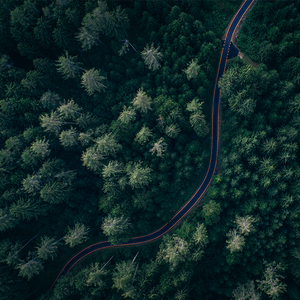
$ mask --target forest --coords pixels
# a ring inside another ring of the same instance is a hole
[[[218,166],[208,192],[198,205],[175,229],[158,241],[145,245],[100,251],[88,256],[50,288],[64,264],[78,251],[94,243],[107,240],[116,246],[132,237],[150,233],[169,221],[176,212],[191,196],[204,177],[210,159],[210,145],[212,97],[224,33],[231,19],[241,4],[242,0],[83,0],[2,0],[0,4],[0,227],[0,300],[21,299],[56,300],[61,299],[230,299],[235,300],[300,299],[300,219],[300,169],[299,165],[300,87],[300,0],[258,0],[243,23],[236,44],[244,58],[236,57],[229,60],[226,71],[219,83],[221,91],[221,127]]]

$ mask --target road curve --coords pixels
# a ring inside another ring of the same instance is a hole
[[[218,151],[219,135],[219,121],[220,99],[220,91],[218,85],[218,81],[223,74],[225,70],[229,54],[232,37],[235,30],[243,17],[255,0],[244,0],[242,4],[232,19],[226,31],[217,74],[213,97],[212,122],[212,127],[211,152],[210,161],[206,175],[199,187],[189,200],[176,214],[169,222],[157,230],[146,235],[132,238],[127,242],[117,245],[113,245],[107,241],[98,242],[85,248],[72,257],[64,266],[52,285],[51,290],[56,283],[59,277],[69,272],[72,267],[85,257],[90,254],[103,249],[143,244],[159,239],[163,235],[170,231],[195,205],[205,193],[210,183],[216,167]]]

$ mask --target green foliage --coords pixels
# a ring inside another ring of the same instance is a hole
[[[57,65],[57,70],[62,74],[65,79],[72,78],[76,77],[79,73],[79,70],[84,70],[79,66],[82,64],[77,61],[77,56],[69,56],[68,51],[67,52],[66,50],[65,55],[60,56],[57,62],[56,67]]]
[[[257,280],[259,289],[264,292],[273,299],[275,299],[286,290],[286,284],[281,282],[281,281],[284,277],[277,273],[283,270],[285,270],[284,269],[280,263],[279,264],[274,261],[274,262],[266,264],[266,267],[263,274],[263,279],[261,280]]]
[[[193,79],[197,77],[201,68],[202,67],[197,64],[199,60],[195,59],[191,61],[190,61],[187,68],[187,69],[182,70],[186,73],[187,77],[188,81],[189,80]]]
[[[221,206],[220,204],[213,200],[210,200],[207,204],[203,205],[202,212],[201,212],[203,217],[205,218],[205,223],[208,225],[212,225],[216,223],[220,220]]]
[[[89,231],[89,227],[83,224],[77,223],[76,223],[74,228],[68,228],[68,232],[63,238],[66,244],[70,246],[71,248],[89,239],[87,235]]]
[[[93,95],[96,91],[98,92],[105,91],[105,88],[107,88],[102,82],[107,78],[105,77],[100,75],[100,71],[93,68],[92,69],[85,71],[85,73],[81,76],[82,80],[81,82],[83,87],[89,96]]]
[[[39,274],[43,269],[43,267],[41,261],[37,258],[33,256],[32,257],[32,253],[29,253],[29,255],[26,261],[22,261],[14,268],[19,269],[19,276],[21,276],[27,278],[27,280],[29,280],[34,276]]]
[[[148,44],[147,44],[144,49],[141,53],[142,57],[144,60],[145,65],[151,70],[154,71],[159,69],[161,65],[160,64],[160,59],[161,61],[163,56],[162,53],[158,51],[160,47],[156,48],[154,48],[154,44],[152,43],[150,47]]]
[[[101,227],[105,235],[108,236],[108,240],[113,244],[119,244],[128,240],[128,235],[130,227],[130,223],[129,218],[127,218],[123,216],[117,217],[113,217],[109,215],[103,220]]]
[[[41,241],[37,247],[36,246],[37,251],[37,255],[40,259],[45,260],[51,259],[52,261],[57,256],[58,244],[59,244],[58,241],[55,241],[55,238],[50,238],[46,236],[45,236],[41,238]]]

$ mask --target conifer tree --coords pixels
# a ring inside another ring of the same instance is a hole
[[[228,239],[229,240],[226,240],[227,245],[226,248],[230,250],[231,253],[238,251],[242,251],[243,248],[245,244],[245,238],[241,235],[237,233],[236,229],[232,229],[234,230],[230,230],[227,235]]]
[[[56,67],[57,65],[57,70],[62,74],[65,79],[72,78],[76,77],[79,73],[79,70],[85,71],[84,69],[79,66],[82,64],[77,61],[77,56],[69,56],[68,51],[65,51],[65,55],[60,56],[57,62]]]
[[[190,254],[189,244],[184,240],[174,235],[172,237],[168,237],[164,238],[164,242],[161,244],[160,249],[157,255],[158,262],[159,261],[164,261],[170,264],[170,270],[174,270],[179,263],[184,261],[187,260]]]
[[[137,93],[135,97],[132,102],[133,106],[138,110],[143,113],[147,113],[150,109],[151,110],[152,101],[151,97],[146,94],[143,90],[143,88],[140,88]]]
[[[198,65],[198,61],[197,59],[193,59],[193,60],[189,62],[187,69],[182,70],[186,73],[187,77],[187,79],[190,80],[196,78],[201,68],[202,67]]]
[[[126,108],[128,107],[124,106],[122,111],[119,116],[118,119],[123,125],[128,125],[136,119],[136,113],[134,108],[130,107]]]
[[[146,186],[148,186],[151,181],[152,181],[151,174],[151,169],[147,167],[142,167],[142,163],[140,162],[136,162],[133,164],[129,163],[126,167],[126,170],[129,177],[129,182],[130,186],[134,189],[139,188]]]
[[[89,96],[93,95],[95,92],[99,92],[104,91],[107,87],[103,84],[103,80],[107,79],[106,78],[106,77],[100,75],[100,71],[93,68],[92,69],[85,71],[81,78],[82,78],[81,84]]]
[[[167,143],[165,142],[163,137],[162,137],[152,145],[153,147],[149,150],[151,154],[156,154],[156,156],[161,157],[162,157],[163,153],[166,151],[167,147]]]
[[[162,58],[163,57],[162,53],[159,52],[159,47],[155,49],[154,46],[153,42],[150,47],[148,44],[147,44],[144,49],[141,53],[143,60],[144,58],[144,62],[148,67],[149,69],[154,71],[160,68],[160,66],[161,66],[159,62]]]
[[[274,261],[274,262],[270,263],[266,263],[266,267],[263,274],[263,279],[261,280],[257,280],[259,289],[264,292],[272,299],[277,299],[280,295],[286,291],[286,289],[287,285],[280,280],[284,278],[282,275],[278,274],[279,272],[284,270],[284,269],[281,264]]]
[[[64,240],[66,244],[70,246],[71,248],[87,240],[88,240],[87,233],[88,235],[89,229],[89,228],[83,224],[77,223],[76,223],[74,229],[68,228],[68,233],[64,236]]]
[[[148,140],[149,142],[150,137],[153,135],[150,129],[144,125],[141,129],[137,134],[134,140],[138,143],[142,145],[143,144],[145,144]]]
[[[49,259],[54,260],[54,259],[57,255],[58,246],[59,242],[54,240],[56,239],[54,238],[50,238],[46,236],[45,236],[41,238],[41,241],[36,248],[38,257],[43,260],[47,260]]]
[[[117,217],[113,217],[109,214],[104,220],[101,226],[103,232],[107,237],[108,235],[108,240],[113,244],[118,244],[128,240],[128,232],[130,228],[130,223],[129,218],[123,216]]]
[[[49,147],[50,145],[48,141],[46,141],[45,136],[43,139],[39,139],[32,143],[30,149],[34,155],[38,158],[43,159],[46,157],[50,155],[50,151]]]
[[[43,266],[41,262],[33,253],[29,252],[29,254],[26,262],[23,260],[14,268],[19,269],[19,275],[23,277],[26,277],[28,281],[29,280],[35,275],[37,275],[43,270]]]
[[[77,142],[78,134],[76,130],[77,129],[72,128],[68,130],[64,130],[60,133],[59,138],[60,141],[63,147],[67,148],[70,147],[77,145]]]

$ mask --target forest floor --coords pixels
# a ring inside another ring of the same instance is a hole
[[[254,67],[255,69],[257,68],[259,64],[255,62],[249,57],[244,54],[245,53],[239,52],[239,54],[238,55],[243,62]]]

